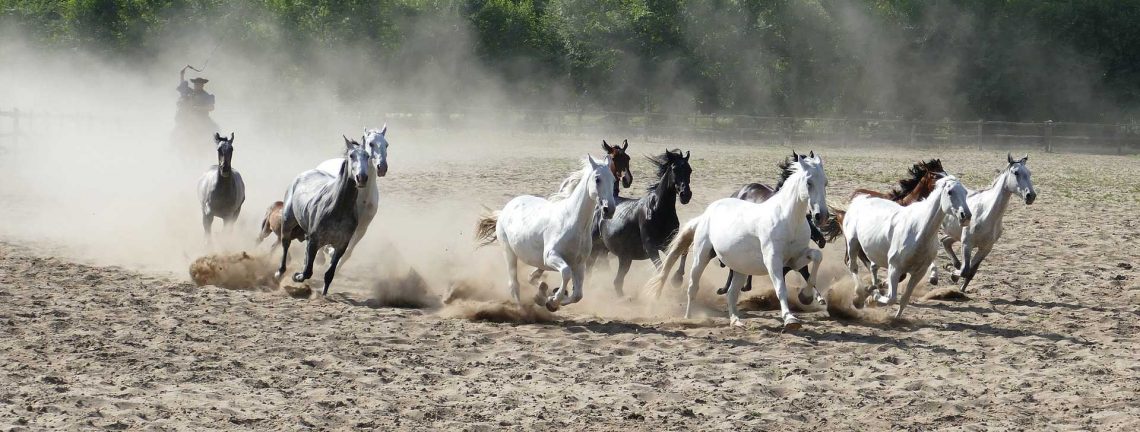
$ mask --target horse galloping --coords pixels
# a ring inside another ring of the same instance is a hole
[[[233,133],[227,138],[215,133],[214,138],[217,152],[218,164],[210,167],[200,178],[198,182],[198,196],[201,208],[203,226],[208,244],[211,240],[211,230],[214,217],[221,218],[226,228],[230,228],[239,215],[245,199],[245,186],[241,176],[232,166],[233,141],[235,137]]]
[[[609,167],[610,161],[608,155],[599,162],[587,154],[580,170],[563,182],[563,190],[549,199],[527,195],[516,197],[509,201],[504,208],[480,219],[476,228],[477,238],[482,246],[498,241],[502,244],[507,267],[509,289],[513,299],[521,306],[517,268],[519,261],[536,268],[530,279],[532,284],[537,282],[545,271],[558,271],[562,277],[562,283],[549,298],[545,298],[546,283],[541,283],[536,301],[551,311],[557,311],[560,307],[581,301],[583,294],[583,282],[587,260],[590,254],[595,209],[600,208],[602,217],[606,219],[611,218],[616,208],[612,185],[615,179]],[[572,280],[574,285],[573,295],[566,296]]]
[[[349,245],[358,225],[357,197],[368,184],[371,178],[369,174],[370,154],[360,143],[345,137],[346,150],[336,177],[316,169],[303,172],[295,178],[287,191],[283,202],[281,243],[283,250],[281,264],[275,276],[278,280],[285,274],[289,245],[292,240],[307,241],[304,269],[294,274],[292,280],[299,283],[309,279],[313,272],[313,262],[321,247],[328,245],[333,247],[329,267],[324,276],[324,286],[322,294],[326,296],[338,264]]]
[[[877,270],[882,267],[887,267],[887,282],[889,290],[886,297],[874,289],[874,299],[882,305],[895,303],[899,283],[908,275],[910,279],[900,301],[895,318],[901,317],[914,288],[937,254],[937,233],[945,215],[952,215],[963,223],[968,223],[972,215],[966,203],[966,190],[955,176],[946,175],[937,181],[930,198],[908,206],[903,206],[888,199],[859,195],[852,202],[843,223],[843,231],[846,236],[847,266],[856,284],[854,303],[855,308],[861,308],[871,290],[865,290],[858,275],[858,263],[862,262],[870,270],[874,287],[879,285]]]
[[[356,215],[358,222],[352,237],[341,258],[342,265],[348,260],[357,245],[367,231],[378,210],[379,192],[379,181],[375,181],[374,186],[367,188],[356,195]],[[389,144],[386,138],[387,124],[380,129],[366,128],[363,142],[373,163],[367,166],[367,174],[370,179],[378,179],[386,176],[388,168],[387,155]],[[343,158],[336,158],[323,161],[316,169],[333,176],[337,175],[343,162]],[[334,249],[330,246],[322,250],[331,257]]]
[[[612,218],[599,220],[594,230],[594,243],[590,263],[609,252],[617,256],[619,263],[614,280],[614,288],[618,296],[623,296],[624,279],[630,268],[632,261],[650,259],[655,266],[660,266],[659,251],[665,250],[680,225],[676,209],[676,200],[686,205],[691,198],[690,179],[692,170],[689,164],[690,153],[681,154],[680,150],[667,151],[648,160],[656,166],[658,181],[648,187],[645,195],[639,199],[618,198],[616,210]],[[682,275],[679,268],[678,278]]]
[[[970,193],[967,199],[968,205],[974,217],[969,223],[961,223],[948,216],[942,226],[944,235],[941,240],[942,245],[952,260],[954,270],[951,274],[952,281],[957,282],[958,278],[962,278],[961,292],[964,292],[976,273],[978,268],[1000,238],[1003,232],[1002,221],[1009,204],[1011,196],[1015,194],[1022,198],[1026,205],[1032,205],[1037,196],[1027,164],[1028,154],[1016,161],[1007,153],[1007,166],[995,178],[988,189]],[[959,261],[951,246],[957,241],[963,242],[962,250],[963,260]],[[937,263],[932,263],[930,270],[930,284],[938,283]],[[971,256],[975,248],[976,252]]]
[[[808,222],[803,216],[809,213],[818,224],[828,220],[826,200],[827,177],[823,169],[823,160],[812,152],[804,159],[794,154],[790,168],[792,172],[782,188],[770,199],[760,204],[734,198],[724,198],[711,203],[704,213],[684,225],[669,246],[665,260],[660,270],[647,284],[647,290],[659,296],[668,273],[681,255],[687,250],[693,259],[688,278],[686,318],[691,317],[692,307],[704,269],[713,257],[718,257],[736,274],[769,275],[780,303],[784,329],[790,331],[801,327],[802,321],[793,315],[788,304],[787,289],[782,269],[786,267],[800,268],[810,263],[811,267],[808,289],[815,291],[817,271],[822,258],[821,251],[810,248]],[[733,277],[728,294],[730,325],[741,325],[737,305],[744,277]],[[816,291],[815,298],[822,297]]]

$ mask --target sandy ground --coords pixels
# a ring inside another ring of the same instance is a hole
[[[613,297],[606,274],[593,276],[584,301],[552,315],[504,307],[503,264],[495,247],[472,251],[470,230],[481,203],[496,208],[514,194],[549,192],[585,151],[598,152],[592,140],[554,143],[533,140],[490,164],[496,153],[458,142],[400,168],[397,143],[393,144],[390,175],[382,184],[386,203],[360,251],[345,268],[329,297],[296,298],[279,289],[233,290],[192,284],[185,269],[201,245],[178,247],[166,268],[91,252],[90,247],[7,227],[0,234],[0,299],[0,425],[4,430],[77,429],[264,429],[339,428],[506,430],[910,429],[1135,430],[1140,428],[1140,290],[1138,281],[1140,223],[1133,221],[1140,183],[1137,158],[1032,154],[1030,163],[1040,198],[1032,207],[1014,202],[1006,220],[1006,234],[974,281],[967,301],[918,300],[901,321],[886,320],[887,309],[871,310],[854,320],[834,320],[822,312],[805,313],[806,326],[796,334],[781,334],[775,312],[751,308],[743,329],[728,328],[722,299],[710,293],[724,278],[723,269],[708,270],[699,320],[680,320],[681,290],[672,290],[661,303],[649,305]],[[987,186],[1006,156],[997,152],[824,149],[832,203],[839,205],[855,186],[884,189],[918,157],[937,156],[971,188]],[[785,149],[703,144],[681,146],[693,152],[693,202],[683,209],[683,220],[748,180],[773,181],[773,165]],[[837,247],[826,248],[825,277],[837,294],[852,289]],[[249,238],[270,197],[252,196],[236,236]],[[18,192],[5,190],[5,218],[36,213]],[[635,156],[635,192],[651,181],[647,162]],[[647,263],[636,263],[626,290],[637,290],[649,275]],[[192,215],[171,221],[181,233],[199,229]],[[639,156],[666,144],[633,141],[630,152]],[[253,253],[253,268],[267,268],[262,251]],[[461,281],[464,285],[444,304],[439,300]]]

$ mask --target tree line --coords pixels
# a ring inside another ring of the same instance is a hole
[[[329,73],[318,66],[329,49],[346,49],[370,60],[361,79],[337,80],[338,93],[349,99],[378,79],[393,85],[440,76],[429,84],[463,87],[470,63],[481,71],[471,81],[499,82],[515,101],[537,101],[556,108],[788,116],[823,116],[861,118],[1116,121],[1134,118],[1140,99],[1140,1],[1000,0],[417,0],[267,0],[243,2],[216,0],[78,0],[66,1],[0,0],[0,22],[49,47],[89,49],[114,58],[144,62],[196,42],[224,40],[227,50],[242,50],[300,80],[319,79]],[[182,41],[175,35],[197,35]]]

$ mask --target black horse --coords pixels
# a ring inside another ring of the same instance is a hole
[[[774,188],[770,186],[758,183],[751,183],[744,186],[731,197],[758,203],[762,203],[774,195],[780,189],[787,178],[791,175],[790,165],[791,159],[787,158],[782,162],[776,164],[780,171],[779,178]],[[811,238],[821,249],[827,244],[822,232],[815,224],[810,216],[805,216],[808,220]],[[726,294],[733,276],[731,269],[724,287],[717,290],[717,294],[722,295]],[[748,275],[746,284],[740,291],[750,291],[752,287],[752,275]],[[805,266],[797,271],[807,280],[810,274],[808,268]],[[793,269],[785,267],[783,271],[785,274]],[[806,155],[798,155],[802,158]]]
[[[615,213],[610,220],[602,219],[595,225],[593,250],[590,261],[591,265],[608,252],[618,257],[619,265],[614,281],[614,289],[622,297],[624,280],[633,260],[651,260],[656,267],[660,265],[660,252],[666,249],[680,226],[676,208],[677,198],[683,204],[687,204],[691,198],[690,182],[691,170],[688,151],[683,156],[680,150],[666,151],[661,155],[649,159],[657,168],[658,182],[648,187],[646,194],[639,199],[619,198]],[[679,278],[683,271],[679,268],[677,273]]]

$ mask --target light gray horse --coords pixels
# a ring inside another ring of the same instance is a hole
[[[245,186],[241,176],[232,166],[233,141],[234,137],[233,133],[227,138],[215,133],[214,138],[217,150],[218,164],[210,167],[200,178],[198,185],[198,196],[201,206],[203,225],[208,244],[211,240],[211,229],[214,217],[221,218],[227,230],[238,217],[245,198]]]
[[[314,260],[321,247],[328,245],[333,248],[329,267],[324,276],[323,295],[326,295],[333,279],[337,265],[345,252],[358,226],[359,218],[356,209],[357,197],[372,180],[369,175],[370,152],[358,142],[345,137],[346,150],[337,176],[332,176],[320,170],[308,170],[296,177],[287,191],[284,201],[282,219],[282,244],[283,252],[281,264],[275,276],[279,281],[285,272],[290,242],[295,239],[307,242],[305,264],[302,272],[295,273],[291,279],[296,282],[302,282],[312,277]]]

